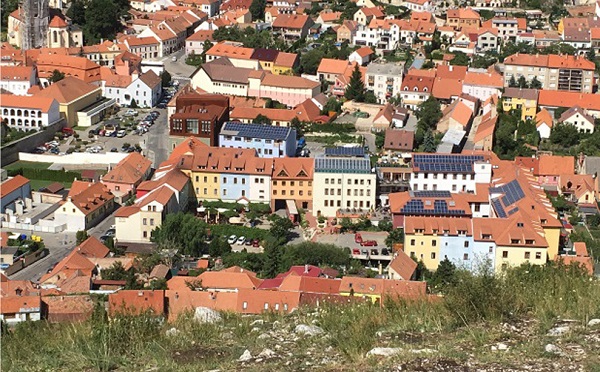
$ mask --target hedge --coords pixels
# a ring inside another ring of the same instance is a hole
[[[25,168],[16,168],[8,171],[8,175],[12,177],[17,175],[21,175],[29,179],[42,180],[52,181],[59,182],[73,182],[74,178],[81,179],[82,177],[80,172],[70,171],[62,171],[45,169]]]

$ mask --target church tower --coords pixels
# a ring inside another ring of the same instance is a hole
[[[22,36],[22,48],[23,50],[38,48],[45,46],[48,32],[49,12],[49,0],[21,0],[20,15],[23,27],[21,28]]]

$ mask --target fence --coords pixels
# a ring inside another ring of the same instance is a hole
[[[14,263],[10,266],[4,271],[5,275],[10,276],[30,265],[38,261],[47,256],[49,252],[48,249],[44,249],[32,253],[28,255]]]

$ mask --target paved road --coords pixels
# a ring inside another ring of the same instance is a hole
[[[16,273],[10,277],[10,279],[17,280],[27,280],[38,281],[41,277],[44,274],[72,251],[76,244],[75,237],[75,233],[35,233],[43,238],[46,247],[49,251],[49,255],[33,264]],[[31,230],[21,230],[11,229],[11,232],[20,233],[31,234]]]
[[[145,153],[148,158],[153,161],[153,167],[156,168],[168,158],[170,151],[168,138],[169,134],[166,110],[158,110],[160,114],[155,123],[150,129],[144,138],[145,143],[142,146],[143,150],[145,147]]]
[[[196,67],[185,64],[185,50],[183,49],[166,57],[164,57],[160,60],[164,62],[165,69],[171,74],[173,78],[181,77],[185,78],[189,78],[196,69]],[[177,59],[176,61],[171,61],[174,55]]]
[[[368,146],[369,150],[372,154],[376,154],[378,152],[377,149],[376,145],[375,140],[376,137],[374,133],[368,132],[360,132],[358,133],[362,134],[365,140],[365,145]]]

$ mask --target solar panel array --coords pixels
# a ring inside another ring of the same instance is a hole
[[[453,155],[431,154],[415,154],[413,157],[413,163],[420,171],[425,172],[454,173],[473,173],[473,163],[475,162],[484,160],[484,156],[480,155]]]
[[[508,216],[507,215],[500,201],[500,199],[494,199],[493,201],[492,199],[492,204],[497,215],[501,218],[505,218]]]
[[[509,206],[522,199],[525,195],[520,185],[517,180],[513,180],[507,184],[494,188],[490,188],[490,193],[496,193],[505,194],[502,198],[502,202],[505,206]]]
[[[450,198],[452,194],[448,191],[431,191],[423,190],[421,191],[414,191],[413,194],[415,197],[430,198]]]
[[[325,148],[325,156],[351,156],[362,157],[365,155],[365,151],[363,147],[343,147],[339,146],[337,147]]]
[[[220,134],[235,135],[243,137],[277,140],[283,140],[287,138],[291,128],[257,124],[246,124],[238,122],[228,122],[224,124]],[[223,133],[227,131],[236,132],[238,133]]]
[[[518,211],[519,209],[520,208],[516,207],[515,208],[510,211],[509,211],[508,215],[512,215]]]
[[[432,208],[426,208],[422,200],[420,199],[410,199],[401,210],[401,214],[412,215],[464,215],[466,214],[464,210],[450,210],[446,201],[444,200],[435,200]]]
[[[330,173],[371,173],[371,165],[370,160],[366,159],[352,158],[315,158],[315,172]]]

